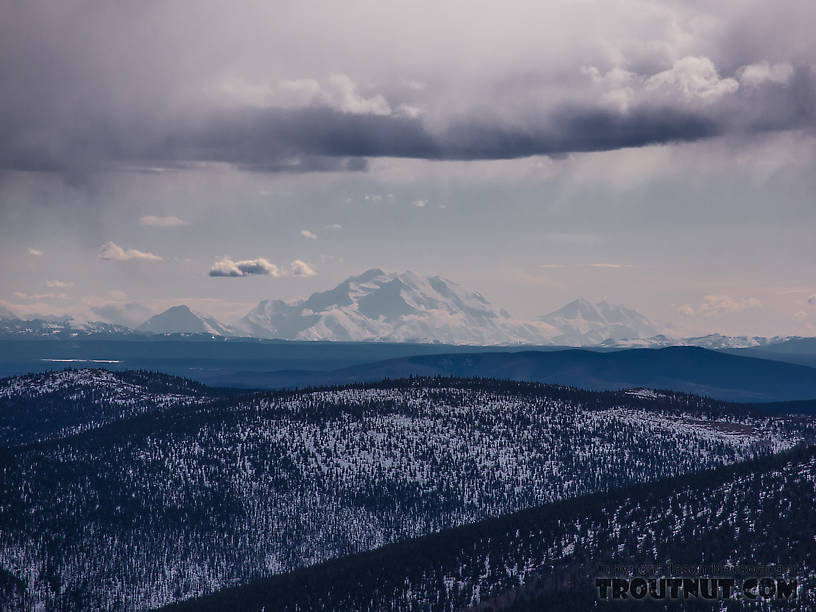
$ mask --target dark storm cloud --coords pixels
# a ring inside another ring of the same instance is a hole
[[[519,3],[516,8],[529,16],[529,24],[518,20],[512,10],[472,12],[466,21],[437,38],[429,33],[427,57],[419,64],[409,24],[422,22],[419,6],[398,18],[373,15],[366,2],[330,9],[318,20],[311,9],[250,3],[228,15],[218,4],[148,3],[121,5],[99,2],[26,3],[0,0],[4,16],[0,28],[0,169],[79,174],[121,167],[145,171],[155,168],[184,168],[202,162],[225,162],[248,170],[270,172],[365,171],[367,158],[392,157],[443,160],[507,159],[540,154],[553,155],[689,141],[730,133],[813,127],[816,102],[812,50],[805,24],[814,10],[806,3],[791,3],[788,13],[772,21],[757,19],[769,10],[759,2],[715,8],[669,2],[644,16],[637,1],[618,11],[599,5]],[[741,67],[767,59],[795,64],[792,78],[753,86],[737,84]],[[574,16],[586,13],[581,37],[564,39],[553,29],[548,37],[529,25],[538,17],[575,29]],[[405,22],[388,34],[391,47],[378,38],[377,17],[384,28]],[[625,30],[630,41],[622,44],[606,22],[609,18]],[[360,13],[376,21],[364,28],[354,25]],[[338,45],[341,27],[324,28],[335,21],[351,28]],[[410,76],[421,76],[427,83],[402,86]],[[321,73],[329,66],[338,73],[354,67],[355,75]],[[724,24],[719,30],[706,30],[708,21]],[[650,87],[655,75],[666,89]]]
[[[599,109],[586,109],[555,112],[551,121],[552,127],[544,128],[534,125],[524,129],[488,125],[469,122],[457,125],[441,137],[436,150],[440,159],[476,160],[481,159],[507,159],[537,155],[558,156],[575,152],[602,151],[672,142],[691,141],[720,134],[723,129],[716,120],[668,109],[634,111],[625,114]]]
[[[698,111],[667,106],[634,108],[625,112],[588,106],[554,111],[508,125],[492,118],[458,118],[443,130],[432,132],[420,118],[353,114],[326,107],[298,109],[243,109],[203,115],[199,120],[152,125],[117,125],[105,121],[80,123],[68,131],[58,125],[47,143],[25,143],[21,135],[27,124],[26,116],[12,118],[1,128],[5,137],[0,140],[0,163],[4,168],[33,171],[92,171],[118,164],[134,164],[179,167],[198,162],[226,162],[248,170],[274,172],[353,171],[366,170],[366,158],[389,157],[441,160],[488,160],[599,151],[702,139],[733,131],[755,131],[789,129],[813,124],[813,86],[811,81],[800,76],[791,96],[768,96],[769,105],[762,100]]]
[[[0,144],[0,160],[7,168],[41,171],[94,169],[115,162],[175,166],[192,162],[225,162],[256,171],[343,171],[366,170],[365,158],[392,157],[449,160],[508,159],[542,154],[547,155],[606,150],[660,143],[695,140],[720,134],[724,127],[715,119],[669,109],[643,110],[623,114],[591,108],[553,113],[553,118],[541,120],[548,125],[505,126],[474,120],[460,121],[441,133],[431,133],[419,119],[351,114],[327,108],[312,108],[300,110],[258,110],[223,113],[179,131],[178,124],[167,127],[162,137],[151,143],[138,136],[90,125],[87,133],[40,150],[20,150],[13,139],[4,139]]]

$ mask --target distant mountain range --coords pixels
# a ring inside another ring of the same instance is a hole
[[[206,314],[193,312],[187,305],[178,305],[152,317],[134,329],[102,322],[76,324],[69,319],[39,319],[22,321],[6,308],[0,308],[0,336],[48,337],[105,336],[136,334],[194,334],[288,340],[438,343],[456,345],[531,345],[651,348],[681,345],[720,349],[769,346],[788,341],[788,337],[758,337],[713,335],[680,339],[661,334],[658,326],[636,310],[602,301],[594,304],[582,297],[533,321],[517,320],[504,310],[494,307],[480,294],[438,276],[425,277],[412,272],[390,273],[375,268],[345,280],[332,289],[298,300],[265,299],[234,324],[226,324]]]

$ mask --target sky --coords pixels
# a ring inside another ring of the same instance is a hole
[[[777,3],[749,0],[654,2],[644,0],[333,2],[106,2],[70,0],[54,3],[0,0],[0,305],[24,316],[63,315],[134,325],[167,307],[182,303],[230,322],[266,298],[293,299],[326,289],[371,267],[443,276],[477,292],[518,318],[534,318],[579,296],[632,306],[675,334],[816,335],[816,36],[816,5],[811,0]]]

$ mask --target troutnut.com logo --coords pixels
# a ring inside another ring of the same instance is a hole
[[[676,565],[650,565],[601,566],[598,570],[595,581],[598,599],[606,601],[715,599],[751,601],[790,600],[799,597],[799,582],[792,574],[790,569],[778,566]]]

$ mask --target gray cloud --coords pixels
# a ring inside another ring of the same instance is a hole
[[[28,294],[24,292],[15,292],[14,296],[20,299],[34,301],[63,300],[69,299],[69,296],[65,293],[48,293]]]
[[[240,109],[215,113],[205,120],[167,126],[159,139],[147,140],[116,129],[101,131],[92,130],[76,139],[72,136],[55,147],[27,151],[15,150],[14,139],[0,145],[0,163],[12,168],[47,171],[83,167],[88,169],[115,162],[176,167],[199,162],[226,162],[248,170],[271,172],[348,171],[366,170],[366,157],[419,158],[433,160],[478,160],[509,159],[538,155],[558,156],[578,152],[603,151],[656,144],[693,141],[729,133],[788,129],[813,125],[814,86],[811,78],[800,74],[794,101],[777,91],[761,100],[734,100],[701,109],[645,104],[623,110],[578,104],[507,122],[495,117],[465,117],[451,121],[446,128],[434,132],[420,118],[346,113],[326,106],[297,109]],[[181,224],[172,218],[144,217],[142,224],[164,226]],[[755,91],[746,97],[756,98]]]
[[[276,277],[280,275],[280,270],[276,265],[269,262],[263,258],[235,261],[228,257],[223,257],[214,263],[209,272],[209,276],[214,277],[242,277],[252,275],[270,275]]]
[[[749,297],[737,298],[726,295],[705,295],[701,304],[696,308],[689,304],[682,305],[677,309],[683,314],[689,316],[717,316],[742,312],[751,309],[756,309],[761,307],[761,303],[756,297]]]
[[[136,302],[120,303],[111,303],[92,306],[89,307],[90,311],[104,321],[111,323],[133,327],[140,324],[152,316],[153,311],[141,304]]]
[[[317,274],[314,268],[306,262],[298,259],[293,260],[288,267],[282,269],[263,258],[235,261],[228,257],[223,257],[213,264],[209,271],[209,277],[243,277],[253,275],[266,275],[275,277],[288,276],[299,278],[313,277]]]
[[[433,133],[417,118],[349,114],[326,107],[301,109],[240,110],[214,115],[211,119],[179,131],[177,126],[169,126],[163,137],[152,142],[135,140],[123,132],[115,139],[110,132],[82,134],[85,146],[81,148],[79,140],[60,143],[61,154],[55,154],[52,148],[24,153],[7,142],[0,154],[0,162],[11,168],[46,171],[90,168],[113,162],[163,165],[198,162],[227,162],[248,170],[274,172],[333,171],[365,171],[367,157],[395,157],[437,160],[475,160],[508,159],[537,155],[561,155],[576,152],[601,151],[671,142],[690,141],[722,134],[730,128],[724,118],[667,107],[636,109],[625,113],[593,107],[556,110],[549,115],[529,119],[522,125],[505,125],[490,118],[473,118],[458,120],[442,132]],[[789,127],[793,121],[784,121],[777,128]],[[78,156],[72,152],[82,149]]]
[[[140,224],[144,226],[161,227],[175,227],[185,225],[188,223],[176,216],[163,216],[147,215],[140,217]]]
[[[134,249],[126,249],[110,241],[100,247],[98,253],[98,257],[103,260],[119,261],[138,260],[154,262],[162,261],[163,258],[152,253]]]
[[[379,19],[362,3],[337,8],[328,19],[318,20],[302,7],[290,7],[276,20],[268,20],[268,7],[251,2],[225,20],[217,5],[187,7],[146,4],[124,7],[66,1],[58,6],[11,2],[0,30],[0,79],[5,84],[0,110],[0,168],[72,174],[121,168],[187,167],[203,162],[222,162],[259,172],[362,171],[368,158],[393,157],[438,160],[488,160],[606,150],[696,140],[722,134],[813,127],[816,96],[813,69],[816,52],[803,23],[811,23],[816,11],[808,2],[791,2],[771,20],[763,2],[726,3],[716,6],[668,2],[643,17],[639,3],[613,8],[519,2],[514,11],[470,11],[466,20],[442,36],[430,35],[420,59],[409,28],[423,13],[421,4],[409,13],[361,28],[358,18]],[[581,37],[545,36],[512,14],[528,15],[530,23],[551,22],[553,34],[583,16]],[[341,46],[323,21],[344,23],[349,33]],[[514,36],[494,45],[503,26],[513,26]],[[321,74],[324,65],[338,66],[335,74]],[[625,43],[611,24],[628,33]],[[387,48],[376,32],[388,32]],[[218,32],[216,37],[200,37],[200,31]]]
[[[315,269],[309,264],[301,260],[296,259],[291,262],[289,270],[291,275],[295,277],[300,277],[302,278],[315,276],[317,273]]]

